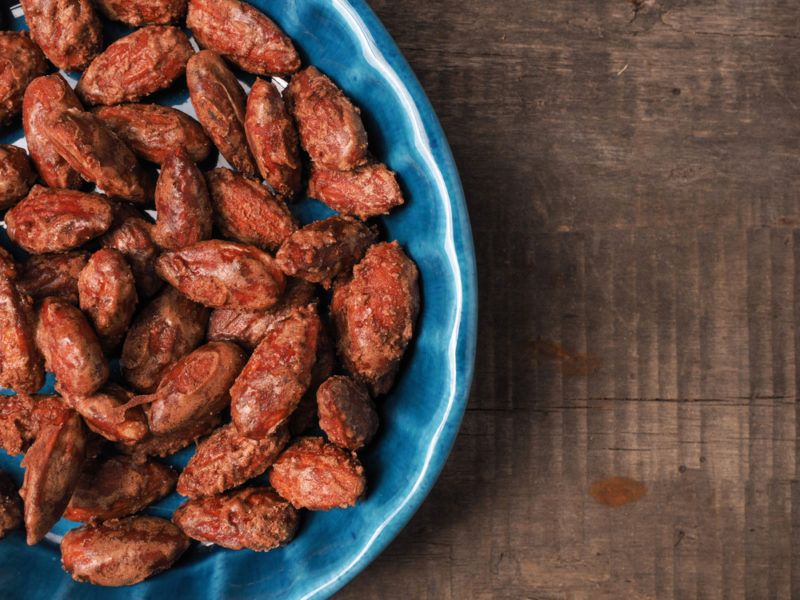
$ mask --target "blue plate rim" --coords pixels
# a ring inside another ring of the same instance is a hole
[[[471,228],[463,189],[451,149],[437,116],[418,79],[386,28],[365,0],[332,0],[333,7],[341,14],[358,38],[364,57],[386,80],[405,108],[413,127],[416,146],[425,160],[427,169],[434,174],[436,186],[445,209],[446,231],[444,243],[449,265],[455,280],[456,297],[456,312],[448,350],[451,379],[447,407],[432,439],[429,444],[424,465],[407,495],[376,529],[362,550],[347,564],[318,586],[300,596],[301,600],[321,599],[329,597],[340,590],[373,561],[399,533],[419,508],[432,489],[451,451],[465,411],[472,382],[476,350],[478,310],[476,264]],[[380,46],[376,38],[383,38],[389,42]],[[435,148],[431,139],[442,140]]]

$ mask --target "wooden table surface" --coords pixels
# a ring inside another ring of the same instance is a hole
[[[800,207],[797,181],[800,177],[800,1],[787,0],[371,0],[425,87],[448,135],[462,175],[474,231],[480,281],[480,328],[475,383],[460,435],[439,482],[421,510],[386,552],[338,596],[342,598],[482,599],[789,598],[800,598],[800,503],[797,400],[800,341],[795,325],[800,311]]]

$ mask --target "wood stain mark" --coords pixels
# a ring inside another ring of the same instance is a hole
[[[558,343],[552,340],[538,339],[530,343],[534,353],[535,360],[555,361],[559,366],[563,376],[567,377],[578,376],[586,376],[595,372],[601,368],[603,364],[600,358],[590,354],[570,352]]]
[[[599,503],[613,508],[617,508],[637,501],[646,495],[647,491],[646,486],[641,482],[625,477],[615,476],[610,478],[594,482],[591,486],[590,491],[590,495]]]

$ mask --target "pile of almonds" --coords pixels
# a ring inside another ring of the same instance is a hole
[[[378,229],[367,221],[405,203],[394,173],[370,156],[360,112],[330,79],[312,66],[304,67],[293,43],[267,15],[237,0],[22,0],[29,33],[0,32],[0,123],[23,126],[28,149],[0,145],[0,204],[14,252],[0,251],[0,384],[17,394],[0,398],[0,446],[11,455],[23,454],[24,482],[19,494],[11,477],[0,472],[0,537],[24,523],[29,544],[37,544],[62,516],[84,524],[62,537],[62,565],[76,580],[109,586],[132,585],[171,566],[194,541],[265,552],[289,542],[297,531],[298,511],[352,507],[366,493],[365,473],[356,453],[371,441],[379,425],[373,399],[391,390],[419,313],[418,270],[397,242],[378,242]],[[339,214],[300,227],[287,205],[306,191]],[[141,102],[160,90],[180,86],[185,79],[197,119],[173,108]],[[138,513],[175,490],[187,499],[168,520]],[[99,15],[140,28],[104,47]],[[196,451],[181,473],[157,461],[197,442]],[[47,370],[54,374],[56,395],[37,394]],[[247,95],[232,68],[258,75]],[[82,72],[75,90],[51,67]],[[203,171],[217,149],[232,167]],[[120,357],[120,381],[110,381],[110,357]],[[183,20],[203,50],[196,52],[180,25]],[[272,76],[290,80],[283,94]],[[155,208],[155,222],[142,210]],[[317,426],[325,436],[307,434]]]

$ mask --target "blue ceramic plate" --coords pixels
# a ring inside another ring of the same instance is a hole
[[[94,598],[324,598],[341,588],[381,552],[417,510],[442,469],[457,432],[467,400],[473,367],[476,332],[476,279],[470,227],[460,182],[445,136],[418,81],[376,16],[363,0],[258,0],[251,2],[272,17],[294,39],[306,63],[312,63],[331,76],[362,109],[372,153],[398,173],[408,204],[382,221],[387,239],[398,239],[420,268],[423,304],[417,336],[409,352],[395,390],[380,402],[381,429],[377,438],[361,456],[368,474],[368,497],[354,509],[305,514],[298,537],[286,547],[264,554],[196,546],[172,569],[132,588],[106,589],[74,582],[60,569],[58,540],[74,524],[62,519],[44,543],[28,548],[20,531],[0,543],[0,595],[5,598],[45,599]],[[327,216],[329,211],[311,199],[292,206],[301,221]],[[161,94],[156,100],[192,112],[184,92]],[[167,518],[182,499],[174,494],[148,511]],[[9,469],[21,483],[19,460],[0,456],[0,468]],[[21,130],[3,132],[0,141],[24,146]],[[19,7],[12,9],[16,28],[25,28]],[[175,464],[185,463],[189,449],[173,458]],[[119,35],[125,31],[109,26],[106,37]]]

